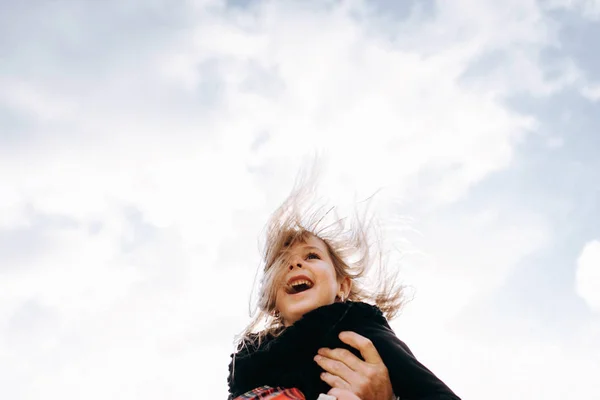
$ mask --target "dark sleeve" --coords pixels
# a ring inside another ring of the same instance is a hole
[[[401,400],[461,400],[447,386],[428,369],[416,359],[406,344],[399,339],[387,323],[383,324],[368,324],[361,329],[362,333],[357,330],[357,333],[369,338],[373,343],[387,367],[394,392]]]

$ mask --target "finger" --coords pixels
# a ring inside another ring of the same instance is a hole
[[[350,389],[350,384],[338,376],[332,374],[327,372],[323,372],[320,376],[323,381],[333,388],[345,389],[346,390]]]
[[[347,382],[355,382],[361,378],[358,374],[342,362],[318,355],[314,359],[321,368],[327,372],[340,378]]]
[[[318,352],[319,355],[335,360],[339,361],[343,363],[351,369],[355,371],[360,371],[363,366],[363,361],[349,351],[345,349],[337,349],[321,348]]]
[[[349,390],[337,388],[333,388],[328,391],[328,395],[336,397],[337,400],[360,400],[360,398],[354,393]]]
[[[368,363],[373,364],[384,363],[372,342],[369,339],[354,332],[349,331],[345,331],[340,333],[339,337],[341,341],[349,345],[354,348],[359,350],[364,360]]]

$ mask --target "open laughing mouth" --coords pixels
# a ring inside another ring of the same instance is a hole
[[[296,294],[301,293],[310,289],[315,285],[312,280],[305,276],[297,276],[292,278],[288,281],[286,285],[285,290],[288,294]]]

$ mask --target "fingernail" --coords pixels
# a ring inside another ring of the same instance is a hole
[[[314,357],[315,362],[316,361],[317,361],[321,360],[321,356],[317,355]]]

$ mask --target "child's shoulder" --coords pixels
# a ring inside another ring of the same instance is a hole
[[[239,357],[247,355],[252,353],[264,347],[275,337],[273,332],[265,331],[260,331],[262,332],[249,333],[244,336],[237,345],[235,355]]]
[[[375,305],[374,305],[363,302],[348,301],[343,303],[337,303],[324,307],[322,311],[324,319],[334,320],[343,325],[356,323],[360,324],[365,323],[378,323],[387,324],[387,321],[381,310]]]
[[[377,319],[378,320],[387,321],[383,313],[380,308],[375,305],[363,302],[347,302],[349,307],[349,313],[352,317],[359,318]]]
[[[389,324],[382,312],[377,306],[363,302],[348,301],[343,303],[335,303],[321,307],[308,313],[300,320],[296,324],[296,329],[305,333],[304,337],[309,338],[313,338],[319,342],[324,338],[332,336],[337,337],[340,331],[353,331],[367,337],[373,332],[377,332],[381,330],[389,330]]]
[[[347,318],[345,317],[368,318],[378,318],[385,319],[381,310],[375,305],[359,301],[348,301],[344,302],[338,302],[328,305],[322,306],[306,314],[300,321],[312,319],[326,319],[330,320],[336,317]]]

